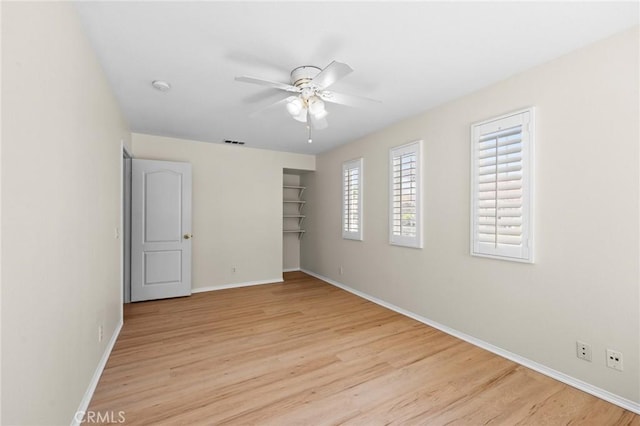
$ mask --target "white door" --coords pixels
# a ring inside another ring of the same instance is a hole
[[[191,164],[187,163],[132,159],[132,224],[131,301],[139,301],[191,295]]]

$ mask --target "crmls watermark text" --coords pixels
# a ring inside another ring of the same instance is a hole
[[[85,411],[87,412],[80,411],[76,412],[74,418],[76,422],[81,423],[89,424],[93,423],[108,424],[118,424],[126,422],[125,411],[110,411]]]

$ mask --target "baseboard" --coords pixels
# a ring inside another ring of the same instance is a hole
[[[284,281],[282,277],[267,280],[263,280],[244,282],[240,283],[224,284],[215,286],[201,287],[192,289],[192,293],[197,293],[213,291],[227,289],[260,285],[267,284],[280,283]]]
[[[302,268],[301,271],[337,287],[384,307],[437,329],[441,331],[524,366],[585,392],[640,415],[640,403],[635,402],[588,383],[506,350],[474,337],[411,312],[363,292],[355,289],[324,276]]]
[[[283,272],[294,272],[302,270],[298,267],[299,268],[291,268],[283,269]]]
[[[101,359],[96,369],[87,389],[75,414],[71,422],[71,426],[77,426],[81,424],[85,413],[88,408],[103,371],[119,335],[123,325],[123,321],[121,318],[109,342],[108,343]]]

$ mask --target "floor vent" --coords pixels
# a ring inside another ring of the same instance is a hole
[[[233,140],[225,140],[223,141],[227,144],[238,145],[244,145],[245,143],[245,142]]]

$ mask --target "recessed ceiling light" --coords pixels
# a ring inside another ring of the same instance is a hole
[[[160,80],[156,80],[152,82],[152,86],[156,89],[160,91],[165,92],[169,91],[171,89],[171,85],[168,82]]]

